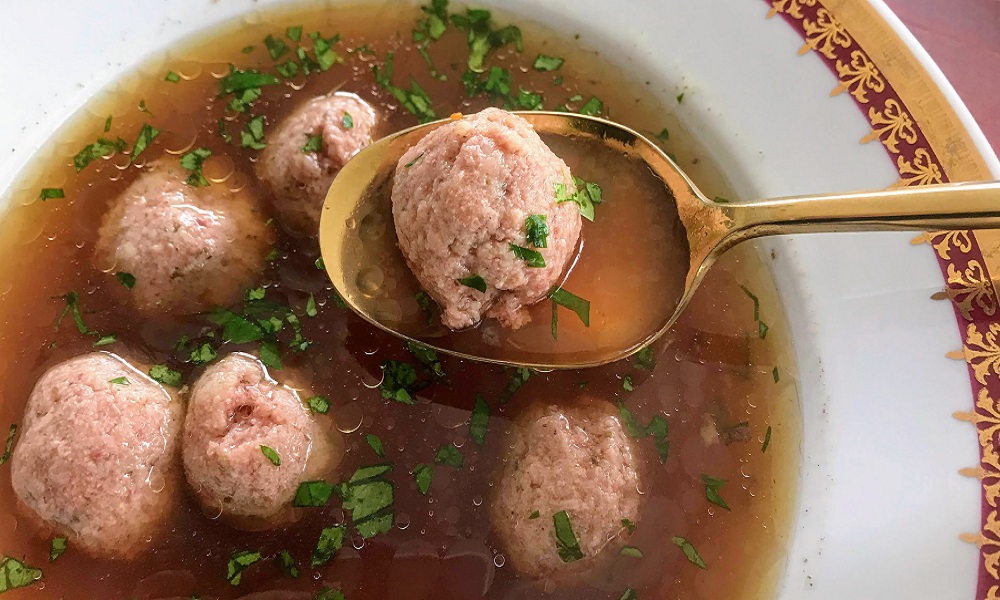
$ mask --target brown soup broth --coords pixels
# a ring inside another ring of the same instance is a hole
[[[321,528],[346,520],[337,502],[324,509],[304,509],[294,526],[264,533],[242,533],[204,515],[187,492],[179,498],[168,536],[132,562],[92,560],[72,547],[50,565],[48,535],[36,530],[15,502],[8,465],[0,474],[0,551],[45,571],[41,583],[7,593],[11,598],[232,598],[268,590],[300,590],[307,598],[325,585],[341,589],[349,600],[373,598],[618,598],[630,587],[643,599],[772,598],[783,565],[796,489],[800,432],[793,358],[780,305],[766,267],[750,248],[736,248],[714,269],[678,325],[655,346],[656,368],[637,369],[634,360],[587,371],[536,373],[505,403],[501,402],[512,371],[440,357],[448,379],[421,390],[413,407],[380,397],[381,363],[392,358],[416,364],[403,344],[335,305],[328,282],[315,265],[315,244],[287,236],[274,229],[281,258],[270,264],[261,279],[270,299],[288,303],[301,315],[308,293],[321,305],[317,317],[303,319],[304,335],[315,344],[302,354],[283,351],[286,369],[296,369],[314,392],[328,397],[348,450],[336,476],[346,478],[358,466],[380,462],[363,435],[378,434],[394,467],[395,523],[392,532],[364,541],[354,535],[329,565],[313,570],[308,563]],[[370,68],[394,50],[396,85],[416,79],[429,94],[439,115],[482,109],[490,100],[467,98],[460,80],[468,53],[465,36],[452,27],[429,48],[431,60],[448,81],[434,79],[410,39],[419,10],[389,3],[254,14],[152,59],[95,98],[72,125],[55,136],[11,192],[10,209],[0,225],[0,248],[9,259],[0,266],[0,423],[20,423],[27,395],[44,369],[91,349],[94,338],[81,335],[68,317],[56,328],[66,292],[78,291],[87,326],[119,338],[104,349],[179,368],[189,383],[200,372],[173,349],[181,335],[197,336],[207,323],[203,317],[143,317],[128,300],[128,291],[92,260],[97,228],[107,203],[140,174],[142,163],[204,145],[215,152],[204,168],[213,185],[254,186],[253,165],[257,152],[237,147],[247,114],[226,125],[235,143],[227,146],[216,129],[229,99],[217,99],[217,81],[231,64],[274,72],[263,39],[268,33],[283,38],[286,26],[305,25],[304,46],[310,31],[342,35],[334,49],[346,60],[325,72],[267,88],[250,112],[265,115],[268,132],[300,102],[335,89],[354,92],[374,103],[384,115],[382,134],[413,125],[417,121],[375,82]],[[650,438],[636,442],[648,464],[645,508],[629,543],[643,551],[644,558],[619,557],[578,585],[543,587],[517,576],[490,528],[491,482],[503,458],[509,421],[532,402],[557,401],[583,393],[626,405],[644,424],[658,414],[669,420],[670,458],[661,466]],[[525,37],[523,54],[505,46],[487,60],[512,71],[515,85],[544,94],[549,109],[577,94],[602,98],[607,116],[644,132],[670,128],[669,150],[710,195],[725,195],[725,178],[696,142],[644,86],[575,41],[517,19]],[[121,153],[74,173],[72,155],[99,136],[133,141],[146,121],[162,132],[133,167]],[[438,447],[455,442],[465,457],[464,469],[436,467],[428,496],[418,493],[410,472],[417,463],[432,463]],[[491,421],[484,448],[469,439],[468,414],[477,393],[491,404]],[[233,551],[260,550],[269,558],[247,569],[239,588],[226,582],[226,564]],[[707,502],[702,474],[727,480],[721,491],[731,511]],[[270,558],[285,548],[298,560],[299,578],[288,580]],[[530,67],[538,52],[567,58],[558,73],[540,73]],[[697,569],[670,540],[677,535],[690,540],[709,568]],[[66,199],[37,201],[40,187],[64,187]],[[643,310],[623,295],[620,310]],[[183,76],[180,83],[163,81],[169,69]],[[624,377],[631,377],[635,391],[624,390]],[[613,210],[613,196],[598,210]]]

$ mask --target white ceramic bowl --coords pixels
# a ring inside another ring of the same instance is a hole
[[[941,269],[982,258],[956,240],[941,267],[930,244],[911,245],[911,234],[841,234],[760,241],[760,250],[776,253],[772,264],[790,321],[798,361],[804,422],[801,498],[781,598],[895,598],[922,600],[995,598],[997,537],[981,526],[995,508],[983,501],[984,491],[1000,480],[987,467],[985,480],[960,476],[959,469],[979,466],[980,452],[994,444],[990,433],[982,445],[973,428],[951,414],[971,410],[981,388],[991,399],[1000,375],[988,369],[971,396],[966,363],[944,358],[972,333],[962,315],[957,329],[952,304],[930,299],[945,286]],[[927,56],[882,2],[859,0],[632,0],[626,4],[588,0],[481,1],[573,33],[670,99],[685,90],[680,116],[707,141],[742,198],[883,187],[921,176],[934,177],[933,170],[921,169],[919,149],[939,165],[938,174],[953,180],[1000,177],[1000,164],[956,95]],[[0,81],[4,82],[0,114],[0,189],[7,189],[47,138],[97,91],[144,58],[188,34],[277,1],[164,0],[153,2],[41,0],[29,3],[5,3],[0,21]],[[986,331],[994,316],[970,301],[975,331]],[[996,346],[980,355],[972,338],[965,356],[973,367],[1000,353]],[[996,308],[996,290],[973,274],[971,287]],[[891,120],[893,99],[913,119],[910,126]],[[950,285],[959,302],[970,294],[960,278]],[[992,238],[971,239],[994,251]],[[984,547],[959,540],[964,532]],[[981,404],[979,415],[993,407],[992,400]]]

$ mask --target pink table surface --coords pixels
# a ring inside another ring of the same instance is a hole
[[[933,58],[962,98],[997,153],[1000,154],[1000,0],[885,0]]]

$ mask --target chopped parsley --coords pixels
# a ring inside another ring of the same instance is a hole
[[[342,119],[342,124],[345,129],[352,129],[354,125],[354,121],[352,116],[348,112],[344,112]]]
[[[438,449],[434,460],[435,464],[443,465],[458,469],[464,468],[464,460],[463,456],[457,447],[452,442]]]
[[[204,364],[212,361],[217,357],[217,353],[210,343],[206,342],[196,347],[189,353],[189,360],[194,364]]]
[[[404,165],[404,168],[409,168],[413,166],[418,160],[424,156],[424,152],[421,152],[412,160]]]
[[[283,368],[283,363],[281,359],[280,351],[276,342],[269,340],[265,340],[260,343],[259,353],[261,362],[270,369],[279,370]]]
[[[316,595],[313,600],[346,600],[345,596],[341,590],[331,588],[328,586],[324,586]]]
[[[181,156],[180,163],[182,167],[190,172],[185,181],[190,186],[197,187],[208,186],[210,182],[204,177],[203,170],[203,162],[213,154],[210,149],[203,147],[199,147]]]
[[[626,375],[623,377],[623,381],[622,388],[627,392],[632,392],[634,389],[634,385],[633,380],[631,375]]]
[[[277,72],[287,79],[291,78],[298,74],[299,70],[299,65],[293,58],[275,66]]]
[[[0,465],[4,464],[10,459],[12,452],[18,428],[18,424],[10,424],[4,447],[4,451],[2,455],[0,455]]]
[[[413,295],[418,306],[427,316],[428,324],[432,324],[434,315],[432,307],[432,301],[428,293],[422,290]]]
[[[100,337],[94,342],[93,347],[99,347],[109,345],[117,341],[116,335],[111,334],[109,335],[105,335]]]
[[[520,28],[510,25],[498,29],[493,26],[490,11],[481,9],[467,9],[465,15],[457,14],[451,15],[451,21],[460,30],[466,33],[469,47],[468,68],[475,72],[482,72],[487,55],[494,50],[513,43],[518,52],[523,52],[523,42]]]
[[[553,71],[559,69],[564,63],[564,59],[562,58],[550,56],[539,53],[533,64],[533,68],[537,71],[545,72],[548,71]]]
[[[656,138],[662,141],[667,141],[669,138],[669,131],[667,128],[663,128],[657,135],[656,133]]]
[[[763,321],[758,321],[758,334],[761,339],[765,339],[767,334],[769,330],[769,326]]]
[[[60,199],[65,198],[65,194],[63,188],[42,188],[40,192],[39,198],[42,202],[49,199]]]
[[[320,258],[317,258],[314,264],[317,270],[325,270],[325,263],[322,257],[318,257]]]
[[[532,520],[540,518],[540,511],[538,510],[534,510],[528,517],[529,520]]]
[[[302,26],[293,26],[286,29],[286,35],[291,41],[299,42],[301,39],[303,28]]]
[[[508,243],[509,248],[515,256],[517,258],[524,261],[527,267],[532,268],[544,268],[546,265],[543,255],[538,251],[516,245],[512,243]]]
[[[394,485],[383,477],[393,469],[391,463],[361,467],[356,470],[348,482],[340,487],[344,509],[350,511],[353,524],[362,538],[367,539],[381,533],[385,533],[392,529],[394,518]]]
[[[307,139],[301,150],[302,153],[318,153],[322,151],[323,147],[323,139],[321,134],[317,134],[311,135],[307,134]]]
[[[53,562],[61,556],[67,549],[67,538],[61,537],[51,539],[49,558],[50,562]]]
[[[619,600],[638,600],[638,595],[632,588],[627,588]]]
[[[126,386],[130,385],[130,382],[126,376],[122,376],[108,380],[108,384]]]
[[[277,60],[289,52],[289,47],[284,41],[271,35],[267,35],[264,40],[264,43],[269,53],[272,60]]]
[[[774,383],[778,383],[780,381],[780,377],[779,370],[777,366],[775,366],[772,371],[772,376]]]
[[[603,102],[599,99],[595,97],[591,97],[577,112],[578,114],[590,116],[599,116],[604,110]]]
[[[159,134],[159,130],[151,126],[145,122],[141,127],[136,141],[130,154],[130,164],[135,162],[137,158],[152,142]]]
[[[293,506],[298,507],[322,507],[327,505],[334,491],[334,486],[324,481],[307,481],[300,484],[293,499]]]
[[[749,291],[749,289],[743,285],[739,286],[747,296],[752,300],[753,304],[753,318],[756,323],[760,320],[760,304],[759,299],[756,295]]]
[[[318,313],[317,303],[314,296],[310,293],[307,299],[305,307],[305,312],[306,316],[311,317],[316,317]]]
[[[228,74],[219,80],[220,95],[226,95],[247,90],[256,89],[266,86],[279,84],[280,80],[273,75],[260,72],[252,69],[242,70],[230,64],[230,70]]]
[[[585,326],[589,328],[590,322],[590,302],[561,288],[557,288],[549,293],[549,298],[554,304],[562,306],[576,313]]]
[[[430,375],[437,379],[445,379],[445,372],[435,350],[418,342],[412,341],[408,341],[406,345],[407,349],[418,361]]]
[[[90,329],[86,325],[83,320],[78,292],[72,291],[58,298],[65,300],[66,305],[57,320],[56,325],[57,329],[67,314],[71,314],[74,322],[79,332],[84,335],[88,335],[99,336],[98,332]]]
[[[583,189],[577,189],[575,193],[569,195],[567,185],[561,182],[554,184],[554,194],[556,203],[571,202],[578,204],[582,216],[593,223],[595,216],[594,205],[589,194]]]
[[[652,346],[646,346],[637,352],[635,357],[634,366],[636,369],[648,371],[652,371],[656,365],[656,356]]]
[[[766,430],[764,439],[761,450],[762,453],[766,452],[769,446],[771,438],[772,431],[772,427],[768,426]]]
[[[565,510],[554,514],[553,519],[556,541],[556,548],[560,558],[565,563],[572,562],[583,558],[584,556],[577,539],[573,531],[569,516]]]
[[[43,577],[41,570],[31,567],[16,559],[5,555],[0,563],[0,592],[3,592],[31,585]]]
[[[393,96],[408,111],[418,117],[420,123],[425,123],[437,119],[437,113],[433,110],[431,99],[415,80],[411,78],[411,85],[409,90],[402,89],[392,84],[394,53],[389,52],[381,69],[376,65],[371,66],[376,82]]]
[[[510,380],[505,388],[501,393],[500,399],[501,403],[505,403],[509,401],[518,390],[529,380],[532,375],[532,371],[524,367],[517,367]]]
[[[519,108],[526,110],[539,110],[543,108],[544,99],[542,94],[531,92],[522,87],[519,87],[517,98],[517,104]]]
[[[227,581],[233,586],[239,586],[242,579],[243,572],[252,565],[262,560],[262,554],[258,551],[243,550],[233,553],[230,558],[227,565]]]
[[[123,152],[128,144],[120,137],[115,140],[110,140],[99,137],[97,141],[86,146],[75,155],[73,161],[75,169],[78,173],[88,166],[93,161],[110,156],[118,152]]]
[[[281,569],[286,577],[291,578],[297,578],[299,573],[295,559],[287,549],[281,549],[275,559],[275,561]]]
[[[549,229],[547,225],[547,215],[532,214],[527,217],[525,222],[526,236],[526,243],[537,248],[547,248],[547,238],[549,234]]]
[[[470,436],[477,445],[481,447],[484,445],[489,423],[490,413],[490,408],[488,404],[481,395],[477,394],[471,415],[470,424]]]
[[[685,94],[686,93],[682,92],[678,95],[677,94],[676,100],[678,104],[682,103],[684,98]]]
[[[310,558],[310,566],[314,569],[328,563],[343,545],[345,530],[344,526],[322,528],[319,538]]]
[[[154,380],[162,384],[169,385],[175,387],[179,387],[182,382],[182,374],[162,364],[150,366],[148,374]]]
[[[176,72],[172,71],[168,71],[164,79],[166,81],[173,83],[178,83],[181,78]]]
[[[379,457],[385,457],[385,452],[383,444],[380,438],[373,434],[366,434],[365,439],[367,443]]]
[[[620,555],[628,557],[633,558],[639,559],[644,557],[644,556],[641,550],[633,546],[623,546],[620,551]]]
[[[272,448],[268,446],[264,445],[260,445],[260,449],[263,455],[276,467],[281,465],[281,459],[279,454]]]
[[[412,471],[418,491],[423,495],[427,495],[432,481],[433,471],[433,466],[426,464],[417,464]]]
[[[267,144],[264,140],[264,115],[256,115],[247,122],[247,129],[240,132],[241,142],[241,147],[259,150],[266,148]]]
[[[448,0],[433,0],[429,6],[421,6],[421,10],[428,16],[425,19],[419,20],[416,27],[412,31],[412,38],[414,42],[418,42],[437,41],[443,35],[447,28],[447,21],[448,17],[447,8]]]
[[[236,344],[250,343],[261,340],[264,334],[260,326],[228,309],[220,308],[209,314],[209,320],[222,327],[222,335],[223,341]]]
[[[485,293],[487,289],[486,281],[480,275],[472,275],[456,280],[462,285],[477,290],[482,293]]]
[[[330,408],[330,402],[325,396],[317,395],[307,399],[307,404],[313,412],[321,414],[327,414]]]
[[[723,479],[713,477],[702,473],[701,480],[705,487],[706,497],[708,501],[730,512],[731,509],[722,497],[720,493],[720,488],[728,481]]]
[[[107,118],[106,119],[104,127],[104,132],[107,133],[110,131],[112,123],[113,115],[109,114]]]
[[[148,108],[146,104],[144,99],[141,99],[139,103],[138,108],[140,111],[145,113],[151,116],[154,116]]]
[[[636,526],[634,522],[628,519],[622,519],[621,522],[622,527],[626,529],[630,533],[634,533]]]
[[[702,569],[707,569],[707,566],[691,543],[686,538],[675,536],[670,539],[671,541],[680,548],[690,563]]]
[[[654,444],[658,452],[661,464],[666,462],[669,455],[670,444],[668,439],[669,433],[668,421],[658,414],[652,418],[647,426],[643,427],[634,415],[623,404],[619,402],[619,413],[622,421],[630,435],[636,439],[643,439],[650,436],[654,437]]]
[[[387,360],[382,363],[383,379],[379,386],[382,398],[394,400],[401,403],[410,405],[416,404],[410,392],[414,390],[417,379],[416,371],[412,365],[401,361],[393,360]]]
[[[128,289],[132,289],[136,282],[135,276],[130,273],[121,271],[115,273],[115,277],[121,285]]]

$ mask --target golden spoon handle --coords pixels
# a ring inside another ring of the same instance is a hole
[[[769,199],[736,204],[717,204],[731,220],[732,227],[719,243],[722,250],[744,240],[764,236],[816,232],[911,230],[976,229],[1000,228],[1000,182],[978,182],[921,186],[866,192]]]

